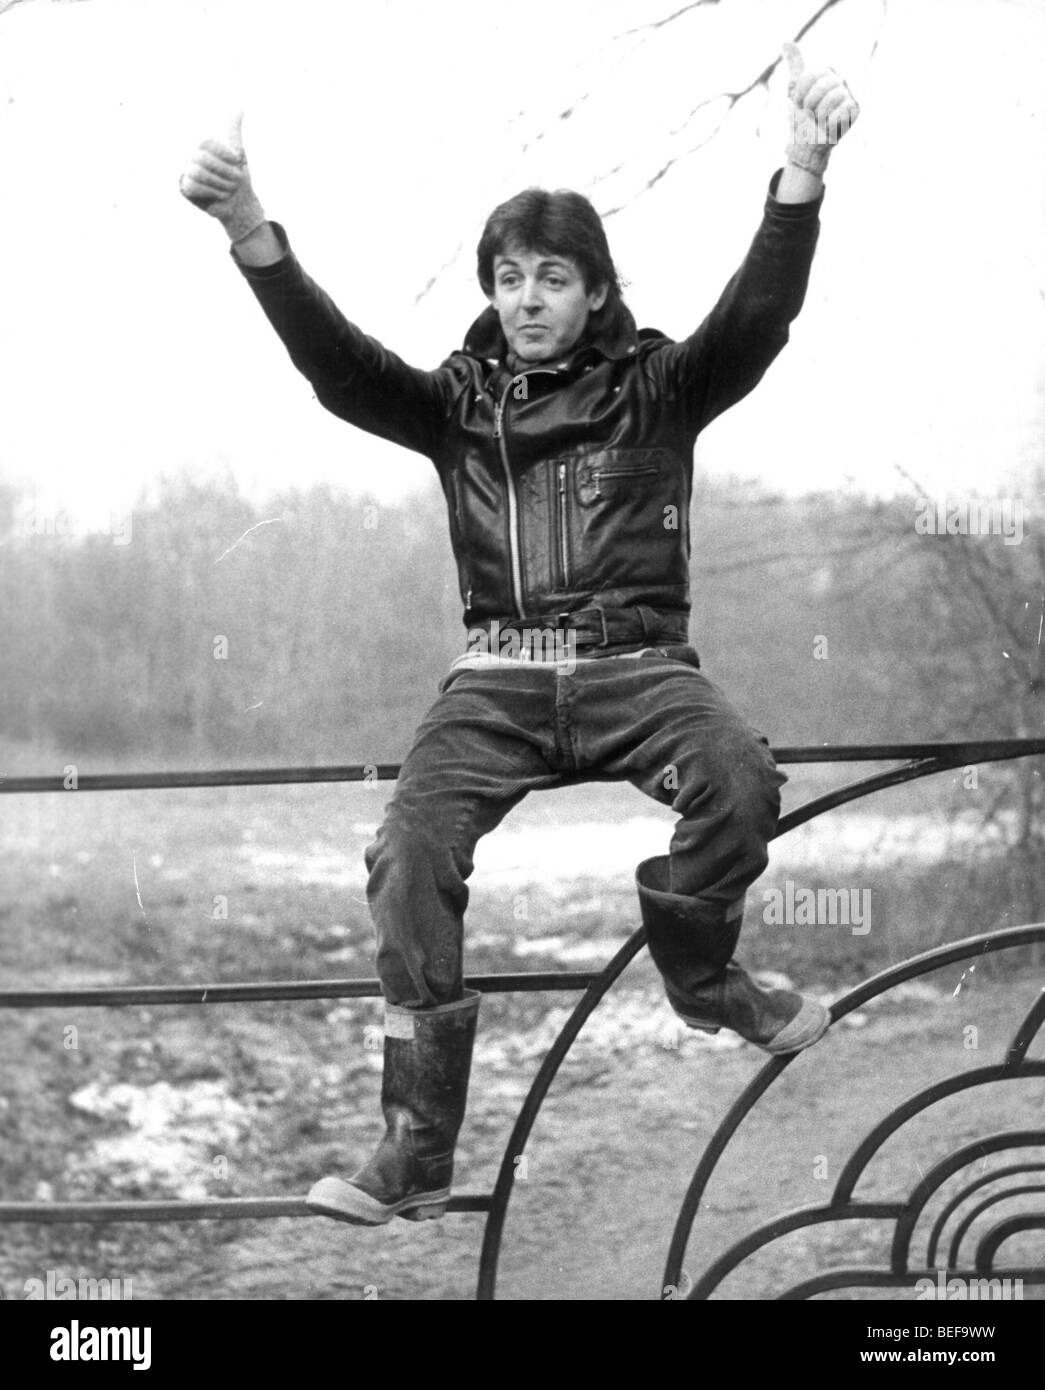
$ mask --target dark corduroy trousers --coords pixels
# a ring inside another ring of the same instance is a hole
[[[450,671],[418,730],[376,838],[366,851],[369,902],[377,933],[377,968],[387,1001],[405,1007],[430,1007],[458,1000],[463,994],[463,926],[475,846],[528,792],[592,780],[624,779],[680,815],[669,846],[670,892],[688,900],[691,911],[712,924],[735,918],[747,888],[764,870],[780,810],[780,787],[787,779],[776,767],[765,738],[745,722],[699,668],[694,648],[666,647],[638,658],[609,658],[577,663],[572,672],[534,662]]]

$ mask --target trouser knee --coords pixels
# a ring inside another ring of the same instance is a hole
[[[405,1007],[432,1007],[462,998],[462,925],[469,892],[463,878],[466,867],[450,846],[421,826],[390,816],[363,855],[368,872],[367,897],[377,937],[377,970],[386,1001]]]
[[[780,788],[787,778],[777,768],[768,747],[752,731],[744,730],[724,740],[711,757],[697,759],[683,780],[673,806],[681,815],[672,843],[672,891],[711,896],[725,902],[739,897],[764,872],[769,860],[768,846],[775,833],[781,806]]]

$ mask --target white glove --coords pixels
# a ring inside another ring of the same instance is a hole
[[[805,72],[802,53],[794,43],[783,43],[782,51],[788,63],[790,78],[788,92],[791,104],[790,115],[791,136],[786,155],[790,162],[814,174],[823,175],[832,149],[858,117],[860,108],[844,80],[831,67]]]
[[[187,162],[179,182],[179,189],[187,200],[221,222],[233,243],[243,240],[266,221],[264,210],[253,189],[242,140],[242,112],[231,123],[225,140],[208,139],[202,142]]]

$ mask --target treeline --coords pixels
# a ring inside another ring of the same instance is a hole
[[[259,510],[228,485],[182,481],[167,486],[157,504],[133,509],[129,535],[78,537],[16,533],[0,552],[4,670],[0,734],[78,756],[131,755],[146,762],[341,761],[393,757],[422,709],[436,673],[455,650],[454,584],[444,521],[430,499],[404,508],[386,507],[321,489],[286,493]]]
[[[232,483],[179,481],[166,484],[157,502],[134,509],[128,536],[26,534],[17,497],[6,494],[6,532],[0,551],[0,637],[3,665],[0,737],[99,764],[109,757],[151,764],[386,761],[399,759],[464,635],[442,497],[436,488],[391,507],[324,488],[286,492],[262,509],[245,499]],[[1009,547],[997,536],[968,538],[918,535],[915,499],[877,504],[834,497],[783,500],[739,483],[701,486],[693,509],[693,636],[707,672],[776,744],[999,736],[1042,729],[1041,691],[1022,677],[1032,666],[1043,592],[1040,536]],[[959,577],[983,569],[988,601],[980,604]]]

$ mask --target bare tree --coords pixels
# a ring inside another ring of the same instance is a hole
[[[921,685],[923,707],[934,712],[933,738],[1039,738],[1045,735],[1045,536],[1040,509],[1024,517],[1024,499],[992,499],[996,508],[1006,502],[1020,518],[1019,532],[1005,537],[963,524],[962,508],[978,505],[982,512],[989,499],[957,498],[935,533],[919,535],[914,524],[916,512],[930,503],[934,494],[903,473],[917,489],[916,496],[894,500],[887,529],[906,542],[896,560],[907,569],[906,604],[919,633],[917,665],[910,675]],[[976,809],[985,845],[1001,843],[1005,852],[1005,878],[997,927],[1045,919],[1045,770],[1038,756],[994,766],[982,798],[968,804]],[[1045,496],[1045,472],[1040,471],[1029,495]]]

